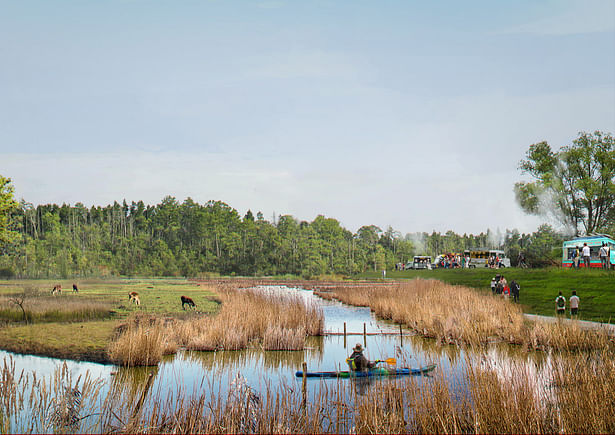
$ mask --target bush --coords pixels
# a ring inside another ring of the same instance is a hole
[[[5,279],[10,279],[15,277],[15,273],[12,268],[8,267],[0,267],[0,278]]]

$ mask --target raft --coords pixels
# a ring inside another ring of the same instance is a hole
[[[306,377],[333,378],[367,377],[390,376],[419,375],[428,373],[434,370],[437,364],[430,365],[419,368],[400,368],[392,369],[381,367],[372,369],[366,372],[340,371],[316,372],[306,372]],[[298,370],[295,374],[296,377],[303,377],[303,372]]]

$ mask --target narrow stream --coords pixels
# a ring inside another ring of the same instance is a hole
[[[448,380],[461,379],[465,377],[466,358],[481,358],[482,363],[489,364],[498,369],[502,376],[506,376],[508,367],[514,362],[521,362],[527,365],[539,379],[541,371],[548,370],[548,358],[542,353],[528,353],[507,345],[492,346],[486,354],[472,355],[455,346],[441,346],[432,340],[410,335],[408,330],[401,336],[399,326],[376,319],[369,308],[351,307],[335,301],[327,301],[313,295],[313,291],[274,286],[260,288],[266,292],[297,293],[308,301],[322,307],[325,319],[325,332],[342,333],[345,321],[347,333],[360,333],[356,335],[326,335],[322,337],[309,337],[305,350],[296,352],[251,350],[236,351],[200,352],[185,351],[166,358],[156,367],[126,368],[100,364],[24,355],[15,355],[0,350],[0,364],[4,358],[12,358],[18,374],[22,369],[26,372],[36,372],[37,377],[50,377],[58,367],[65,362],[74,379],[89,372],[91,376],[104,381],[101,391],[104,398],[108,389],[121,387],[137,400],[150,373],[155,377],[149,394],[164,398],[180,389],[188,394],[207,391],[227,397],[232,393],[232,382],[239,374],[257,394],[280,387],[297,391],[301,389],[302,380],[295,377],[295,372],[302,369],[302,363],[306,361],[309,371],[320,371],[347,370],[346,360],[356,343],[361,343],[365,348],[365,355],[369,360],[396,358],[398,367],[409,367],[416,368],[435,363],[439,372]],[[328,384],[340,381],[336,379],[308,379],[308,391],[311,396]],[[372,378],[368,381],[351,385],[352,380],[345,381],[363,395],[375,382],[388,382],[387,378]],[[416,382],[431,382],[430,375],[414,376]],[[392,335],[368,335],[374,333],[387,333]],[[363,335],[364,324],[367,335]]]

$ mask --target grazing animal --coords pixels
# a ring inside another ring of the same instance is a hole
[[[79,291],[77,285],[73,283],[72,288],[73,288],[73,292],[77,292]]]
[[[129,293],[129,301],[133,301],[137,306],[140,305],[140,300],[139,295],[138,293],[133,291]]]
[[[186,303],[189,307],[191,307],[195,308],[196,306],[195,302],[190,298],[185,296],[181,296],[182,307],[185,311],[185,307]]]
[[[61,294],[62,289],[60,284],[56,284],[51,291],[52,295]]]

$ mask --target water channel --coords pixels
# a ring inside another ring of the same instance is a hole
[[[540,353],[528,353],[510,346],[494,345],[484,354],[472,355],[456,346],[442,346],[431,340],[415,336],[404,330],[400,335],[400,326],[376,319],[369,308],[353,307],[334,301],[323,300],[307,290],[270,286],[260,289],[267,292],[294,293],[323,308],[326,332],[342,334],[345,322],[347,332],[359,334],[346,336],[330,334],[320,337],[309,337],[305,350],[296,352],[251,350],[236,351],[200,352],[184,351],[166,358],[156,367],[126,368],[86,362],[79,362],[26,355],[15,355],[0,350],[0,364],[5,359],[11,358],[17,372],[36,372],[36,376],[50,378],[60,365],[65,364],[74,379],[87,373],[92,377],[101,379],[101,397],[119,384],[137,399],[149,375],[153,374],[153,383],[149,393],[155,397],[168,397],[180,390],[189,394],[197,394],[207,390],[214,396],[229,397],[234,387],[234,380],[239,378],[258,394],[281,387],[299,391],[303,380],[295,377],[295,372],[302,369],[302,363],[306,361],[309,371],[348,370],[345,362],[356,343],[361,343],[366,349],[364,353],[369,360],[396,358],[398,367],[419,367],[436,363],[438,375],[442,375],[453,385],[466,376],[465,365],[468,358],[480,358],[482,362],[497,368],[497,373],[507,377],[507,369],[514,363],[526,364],[540,384],[541,373],[548,371],[548,357]],[[340,382],[336,379],[308,379],[308,393],[310,398],[328,384]],[[358,383],[346,380],[347,385],[363,395],[376,382],[389,382],[386,377]],[[414,382],[431,382],[431,375],[414,376]],[[15,428],[23,427],[16,421]]]

